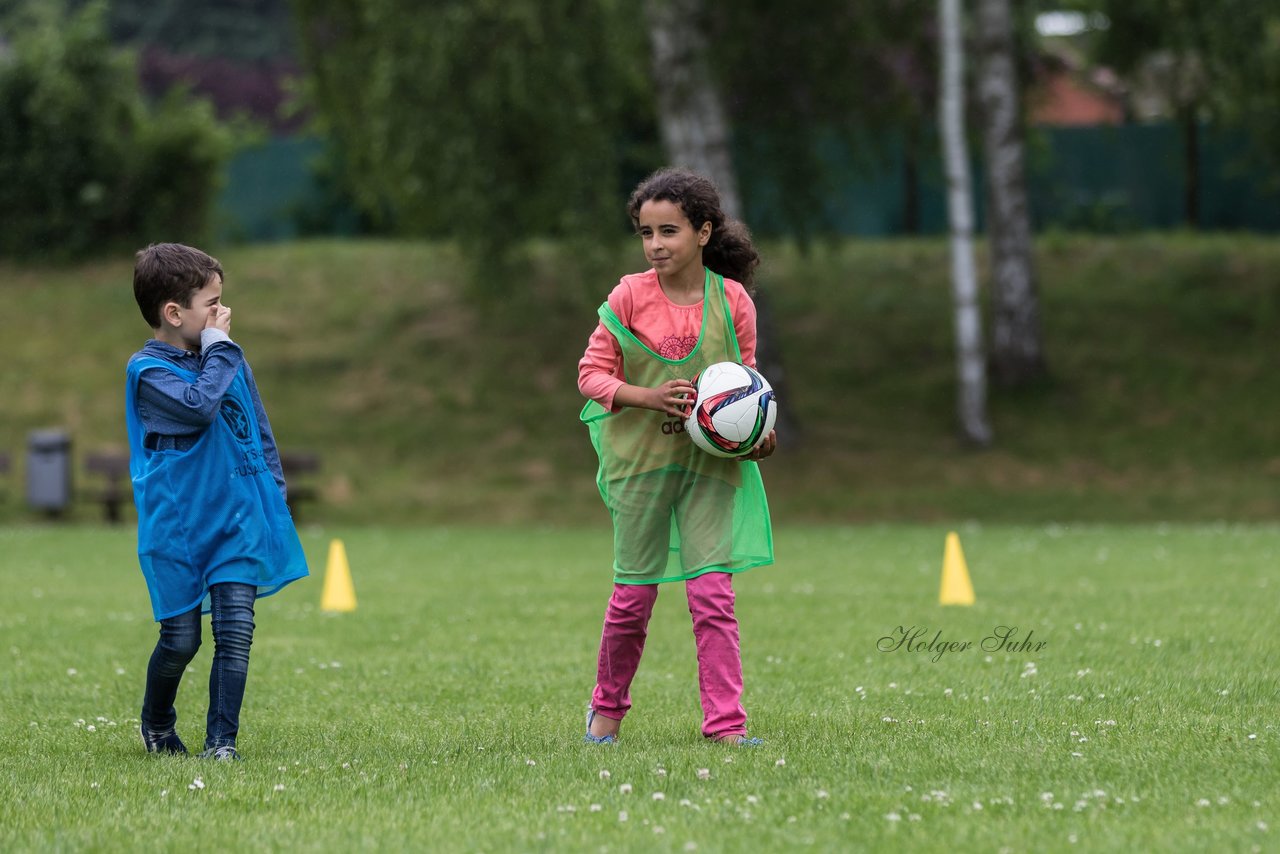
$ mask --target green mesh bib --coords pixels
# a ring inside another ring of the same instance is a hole
[[[647,584],[683,580],[711,571],[736,572],[773,562],[772,532],[766,497],[757,463],[716,458],[698,449],[685,433],[683,419],[652,410],[629,407],[613,413],[591,400],[580,413],[599,458],[598,487],[613,520],[615,539],[614,581],[626,584]],[[688,356],[679,360],[664,359],[632,335],[605,302],[598,310],[602,322],[619,343],[627,383],[651,388],[671,379],[691,379],[710,363],[741,359],[721,276],[706,271],[702,323],[698,341]]]

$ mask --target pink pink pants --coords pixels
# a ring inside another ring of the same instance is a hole
[[[701,703],[703,711],[702,733],[708,737],[746,734],[746,714],[740,702],[743,686],[738,626],[734,612],[734,596],[731,573],[711,572],[686,581],[686,591],[696,645]],[[631,707],[629,688],[638,668],[647,634],[647,626],[658,595],[658,585],[615,585],[605,615],[598,664],[597,683],[592,696],[592,708],[606,717],[622,720]]]

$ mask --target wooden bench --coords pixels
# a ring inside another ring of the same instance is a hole
[[[133,498],[129,469],[129,458],[128,453],[105,451],[87,454],[84,460],[84,468],[86,472],[98,476],[102,479],[101,485],[89,492],[92,499],[102,504],[106,521],[111,524],[119,524],[122,520],[122,509],[125,501],[132,502]]]
[[[122,522],[122,510],[125,501],[132,501],[132,488],[129,472],[129,458],[127,453],[113,452],[98,452],[87,455],[84,462],[85,471],[101,478],[103,484],[89,492],[91,498],[103,505],[106,520],[114,525]],[[305,478],[320,470],[320,456],[313,452],[280,452],[280,458],[288,489],[288,503],[291,514],[297,519],[299,502],[318,500],[318,489]],[[0,466],[0,475],[6,471],[7,456]]]
[[[287,487],[287,502],[290,512],[296,523],[299,517],[298,507],[301,502],[318,500],[320,491],[307,479],[321,469],[319,453],[307,451],[280,451],[279,455]]]

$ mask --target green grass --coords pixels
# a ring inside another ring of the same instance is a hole
[[[765,475],[780,519],[814,522],[980,519],[987,522],[1272,520],[1280,517],[1280,372],[1275,371],[1275,342],[1280,339],[1280,242],[1272,238],[1173,235],[1123,238],[1044,237],[1037,252],[1050,380],[1017,394],[992,389],[991,410],[997,445],[985,454],[966,450],[955,436],[953,347],[946,243],[940,240],[848,241],[801,254],[786,245],[765,245],[760,281],[770,298],[785,367],[782,404],[800,431],[786,431]],[[322,451],[321,500],[307,515],[326,522],[555,523],[599,518],[592,453],[577,416],[576,366],[600,303],[619,274],[640,263],[636,245],[620,244],[610,271],[587,283],[561,251],[545,246],[488,310],[462,297],[460,263],[450,247],[427,243],[323,241],[219,250],[228,274],[225,300],[235,309],[233,331],[250,357],[282,447]],[[124,360],[148,337],[130,292],[131,258],[70,268],[0,268],[0,315],[9,321],[0,342],[1,447],[20,459],[29,430],[60,425],[72,430],[77,454],[124,444],[121,384]],[[25,520],[20,467],[10,478],[0,520]],[[72,517],[100,519],[100,510],[82,500]]]
[[[970,609],[936,604],[945,526],[779,527],[777,566],[740,575],[737,585],[751,730],[767,741],[759,750],[737,750],[701,741],[691,632],[681,589],[669,586],[660,598],[621,744],[609,748],[579,743],[608,581],[609,537],[600,531],[532,527],[316,528],[303,533],[315,577],[261,602],[240,744],[246,761],[232,766],[142,755],[135,731],[145,665],[155,635],[129,531],[49,527],[0,529],[7,599],[0,617],[0,847],[4,850],[506,850],[711,851],[782,850],[1274,850],[1280,822],[1274,607],[1280,529],[1272,525],[960,526],[978,602]],[[1039,652],[881,652],[876,643],[902,625],[977,644],[1003,624],[1046,644]],[[328,540],[339,535],[346,545],[360,606],[350,615],[323,615],[317,608]],[[201,740],[210,643],[207,639],[179,694],[180,732],[189,745]]]

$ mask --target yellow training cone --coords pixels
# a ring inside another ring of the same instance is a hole
[[[946,538],[939,602],[943,605],[974,605],[975,596],[958,536],[955,532],[949,532]]]
[[[331,540],[322,594],[321,611],[348,612],[356,609],[356,598],[343,542],[338,539]]]

